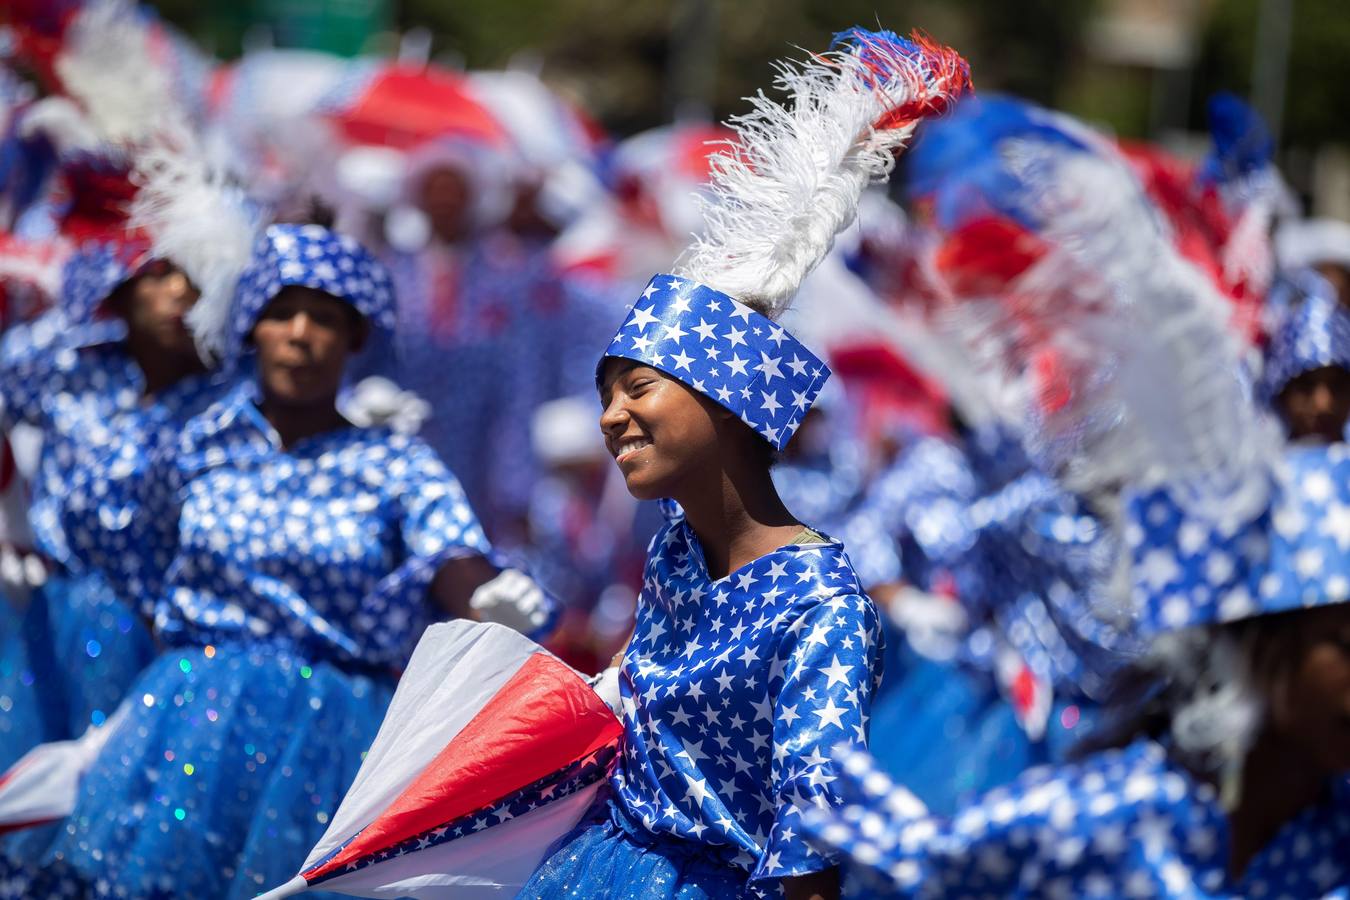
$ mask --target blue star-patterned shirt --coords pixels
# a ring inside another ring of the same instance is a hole
[[[383,428],[347,427],[306,438],[286,449],[255,404],[256,385],[249,381],[188,424],[173,452],[162,454],[148,488],[160,534],[152,538],[146,589],[159,596],[156,625],[169,641],[198,643],[281,640],[296,644],[313,657],[377,666],[402,665],[428,619],[427,588],[440,565],[448,559],[492,551],[454,476],[424,442]]]
[[[881,678],[882,639],[877,611],[862,590],[840,543],[788,545],[717,580],[710,579],[698,541],[682,517],[676,517],[654,538],[639,601],[634,635],[623,659],[620,681],[625,726],[623,753],[611,781],[624,811],[652,834],[701,844],[708,856],[746,869],[752,882],[767,882],[823,869],[833,864],[801,839],[800,810],[812,804],[830,804],[836,773],[831,759],[844,748],[865,745],[871,697]]]
[[[59,341],[45,350],[19,356],[0,373],[0,395],[4,404],[6,427],[22,421],[43,431],[43,443],[29,515],[39,549],[65,566],[80,569],[103,568],[109,544],[124,549],[131,544],[127,535],[138,509],[132,486],[143,477],[157,448],[173,440],[187,421],[223,395],[229,388],[228,380],[216,373],[189,376],[147,398],[143,374],[122,343],[113,342],[76,346]]]
[[[806,826],[822,844],[848,853],[870,896],[973,898],[993,897],[1102,898],[1342,898],[1350,896],[1350,783],[1343,778],[1331,782],[1325,800],[1287,823],[1249,864],[1239,880],[1228,876],[1229,840],[1227,818],[1212,787],[1196,780],[1155,742],[1142,739],[1122,749],[1103,752],[1074,765],[1031,769],[1009,787],[996,789],[947,820],[924,815],[914,799],[874,767],[864,753],[847,757],[837,789],[846,802],[834,809],[808,812]]]

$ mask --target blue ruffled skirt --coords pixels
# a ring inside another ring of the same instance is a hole
[[[517,895],[520,900],[708,900],[766,896],[748,884],[748,873],[720,860],[712,848],[671,837],[654,836],[629,819],[611,798],[602,793],[586,817],[552,847],[536,872]]]
[[[1012,707],[1000,693],[992,675],[950,662],[937,662],[909,651],[902,680],[874,707],[869,746],[883,768],[912,791],[936,814],[952,815],[964,800],[1009,782],[1034,765],[1063,762],[1070,748],[1089,731],[1091,711],[1064,699],[1055,700],[1043,738],[1033,742],[1017,721]]]
[[[104,579],[97,575],[54,574],[42,587],[34,591],[22,611],[7,599],[0,629],[0,759],[0,769],[6,768],[38,743],[79,737],[91,724],[101,724],[126,695],[128,689],[156,653],[147,625],[115,593]]]
[[[310,662],[285,646],[247,644],[180,648],[160,654],[131,689],[129,718],[110,740],[82,784],[75,812],[49,832],[18,832],[0,844],[11,865],[21,864],[27,896],[107,894],[134,897],[249,898],[294,876],[340,803],[381,723],[395,685],[391,677],[352,674],[323,662]]]

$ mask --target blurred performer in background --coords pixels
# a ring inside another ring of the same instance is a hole
[[[119,505],[115,497],[143,477],[153,453],[176,439],[184,423],[224,394],[230,379],[202,362],[184,320],[202,292],[225,292],[246,261],[254,230],[250,213],[238,197],[202,177],[166,175],[136,193],[124,162],[87,155],[64,166],[78,208],[97,207],[105,219],[101,237],[83,225],[84,240],[67,263],[60,315],[76,330],[50,345],[32,348],[6,367],[0,381],[9,428],[20,422],[40,431],[42,442],[30,518],[39,549],[58,567],[27,609],[26,661],[8,674],[32,673],[31,691],[5,721],[13,727],[38,720],[41,728],[17,727],[6,733],[5,762],[35,743],[75,736],[105,720],[154,652],[139,606],[144,598],[126,594],[124,585],[109,582],[98,548],[112,536],[133,528],[134,507]],[[155,208],[154,223],[127,223],[126,215]]]
[[[807,816],[807,827],[827,846],[846,849],[875,894],[963,897],[1017,893],[1074,896],[1339,896],[1350,883],[1345,775],[1350,771],[1350,738],[1343,725],[1350,696],[1350,660],[1345,649],[1346,556],[1335,525],[1345,508],[1345,461],[1338,447],[1285,447],[1265,409],[1253,401],[1242,362],[1246,352],[1217,286],[1170,245],[1134,179],[1112,150],[1061,117],[1030,112],[1036,135],[1015,127],[995,136],[962,166],[961,178],[1006,175],[997,209],[1044,242],[1043,270],[1009,278],[1003,286],[1017,341],[995,348],[1007,335],[983,328],[973,346],[1024,363],[1051,349],[1072,390],[1042,410],[1031,443],[1060,479],[1082,493],[1123,484],[1123,511],[1109,517],[1119,560],[1098,588],[1144,652],[1117,674],[1105,696],[1102,727],[1084,746],[1082,760],[1035,770],[944,817],[934,816],[860,757],[848,760],[839,787],[851,795],[841,812]],[[1277,393],[1301,364],[1280,339],[1266,394]],[[1046,303],[1050,274],[1077,270],[1075,290]],[[1333,333],[1323,310],[1293,329],[1322,340]],[[988,179],[966,198],[991,197]],[[1092,271],[1112,273],[1105,284],[1093,284]],[[962,215],[943,224],[959,235]]]
[[[324,828],[384,715],[397,671],[427,621],[449,615],[481,617],[542,635],[552,618],[548,600],[525,574],[499,566],[457,482],[427,445],[386,428],[360,428],[344,420],[334,404],[350,358],[394,324],[393,292],[387,272],[362,246],[322,225],[275,225],[265,230],[232,302],[194,310],[193,324],[203,346],[232,364],[257,368],[220,402],[190,422],[134,490],[149,513],[141,534],[123,535],[104,548],[110,560],[122,560],[119,577],[154,605],[157,634],[167,647],[135,684],[106,744],[81,784],[78,805],[46,849],[34,832],[11,858],[28,866],[31,891],[52,896],[104,886],[131,895],[251,896],[295,866]]]

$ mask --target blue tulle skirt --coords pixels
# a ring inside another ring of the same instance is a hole
[[[766,896],[748,885],[748,873],[719,859],[709,847],[671,837],[654,836],[630,820],[604,793],[574,830],[557,842],[517,897],[525,900],[711,900]]]
[[[154,656],[154,645],[148,629],[127,603],[122,602],[104,579],[96,575],[55,574],[22,605],[5,600],[0,630],[0,770],[7,767],[38,743],[78,737],[92,724],[101,724],[123,699],[132,683]]]
[[[393,678],[349,673],[326,663],[310,662],[284,646],[229,645],[172,649],[156,658],[131,689],[129,718],[111,738],[82,784],[75,813],[48,832],[18,832],[0,844],[12,867],[21,866],[29,896],[107,894],[132,897],[245,898],[282,883],[294,876],[340,803],[380,725],[394,688]]]
[[[1088,732],[1092,713],[1077,703],[1060,699],[1052,709],[1044,737],[1031,741],[990,674],[968,669],[956,663],[932,661],[910,651],[903,665],[904,677],[873,709],[869,746],[883,768],[922,799],[932,812],[950,816],[964,800],[1011,781],[1033,765],[1063,762],[1069,749]]]

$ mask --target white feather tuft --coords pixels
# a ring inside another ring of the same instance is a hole
[[[209,161],[198,145],[184,136],[175,141],[157,143],[137,155],[137,175],[140,188],[131,209],[130,226],[144,230],[152,242],[152,254],[180,266],[201,293],[186,319],[195,336],[199,351],[207,361],[220,361],[225,350],[228,319],[238,278],[248,263],[263,222],[263,211],[247,197],[224,167]]]
[[[136,143],[153,135],[166,123],[182,119],[170,74],[156,59],[147,24],[130,0],[93,0],[82,7],[68,27],[54,65],[66,93],[79,102],[94,129],[104,140],[119,144]]]
[[[1036,353],[1050,349],[1066,376],[1067,390],[1038,410],[1036,427],[1029,429],[1039,456],[1052,466],[1070,490],[1085,492],[1126,484],[1144,488],[1167,481],[1193,484],[1191,503],[1203,503],[1223,521],[1237,523],[1263,509],[1280,440],[1272,422],[1254,404],[1242,373],[1241,344],[1229,325],[1231,307],[1203,274],[1180,256],[1163,231],[1148,198],[1119,159],[1016,138],[1002,143],[1004,163],[1023,185],[1051,251],[1016,279],[997,306],[1003,313],[989,318],[990,303],[969,303],[965,331],[979,363],[1001,367],[1006,377],[1032,369]]]
[[[954,52],[922,42],[910,43],[891,35],[855,32],[844,49],[818,56],[808,63],[781,63],[775,84],[792,98],[788,107],[760,93],[751,99],[752,111],[730,121],[738,136],[725,152],[711,157],[711,193],[704,207],[706,227],[675,268],[676,274],[702,282],[776,318],[786,309],[801,282],[831,248],[835,235],[853,220],[862,191],[869,183],[887,177],[894,164],[894,154],[908,142],[919,121],[969,90],[968,68]]]

